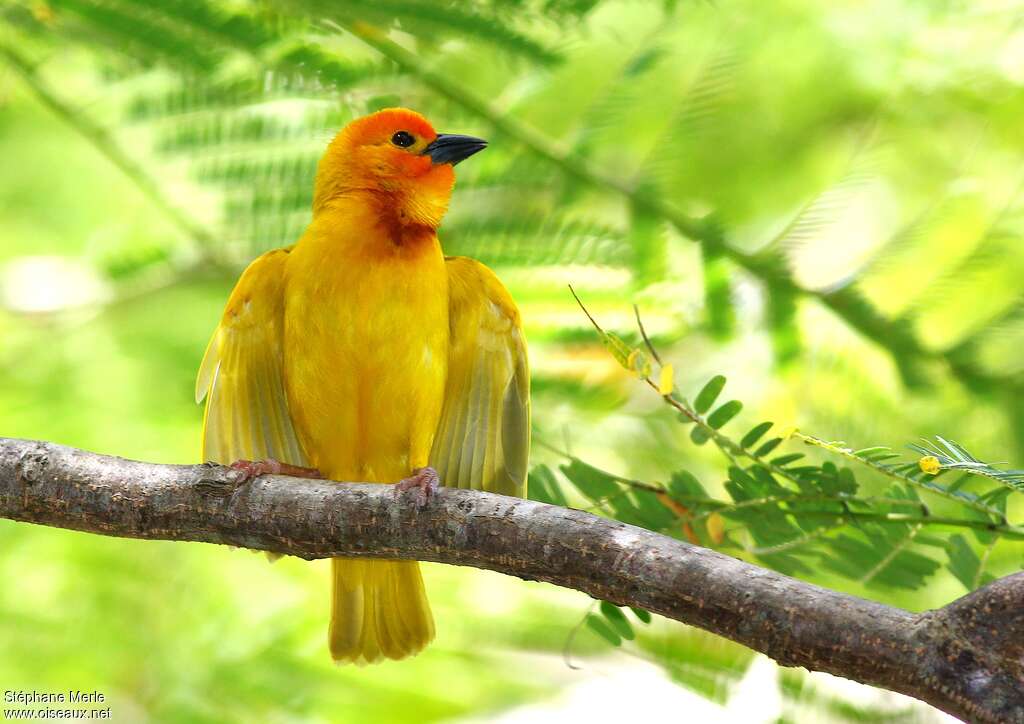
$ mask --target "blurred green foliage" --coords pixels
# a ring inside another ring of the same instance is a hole
[[[1024,461],[1024,259],[1019,118],[1024,110],[1024,11],[1012,3],[939,1],[731,3],[565,0],[213,2],[209,0],[0,0],[0,432],[156,461],[193,461],[199,454],[200,413],[191,400],[193,373],[237,273],[259,251],[293,242],[307,222],[315,162],[331,134],[352,117],[396,103],[421,110],[443,130],[487,136],[491,148],[464,166],[442,236],[447,253],[472,255],[495,267],[521,306],[531,345],[535,414],[533,495],[691,537],[813,581],[917,610],[940,605],[982,581],[1020,568],[1021,543],[972,528],[853,520],[909,504],[947,518],[1002,522],[973,503],[997,507],[1013,524],[1023,505],[997,478],[924,477],[903,444],[940,434],[961,442],[982,460]],[[581,676],[560,658],[600,660],[615,639],[629,652],[660,663],[673,679],[720,702],[751,660],[741,648],[676,626],[589,604],[583,596],[480,572],[431,566],[426,578],[440,629],[438,643],[410,662],[367,669],[335,669],[323,649],[328,584],[324,567],[213,547],[112,540],[0,522],[0,680],[8,688],[104,689],[125,721],[418,721],[487,714],[551,696]],[[674,365],[677,400],[702,419],[687,424],[634,374],[658,361],[627,356],[641,345],[630,304],[636,302],[662,361]],[[823,718],[911,720],[831,699],[794,671],[782,681],[790,720],[811,700]],[[790,499],[756,515],[726,507],[754,496],[806,494],[804,485],[829,495],[829,526]],[[621,340],[617,363],[567,291],[570,282],[603,328]],[[720,443],[775,460],[732,463],[713,450]],[[771,442],[788,425],[808,431],[808,438]],[[725,392],[703,386],[718,374],[730,378]]]

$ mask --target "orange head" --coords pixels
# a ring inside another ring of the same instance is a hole
[[[454,165],[487,146],[486,142],[475,137],[437,133],[424,117],[409,109],[386,109],[352,121],[332,140],[318,167],[314,197],[314,214],[324,208],[334,199],[354,194],[367,194],[381,205],[381,211],[392,217],[390,221],[402,225],[437,227],[447,208],[454,182]]]

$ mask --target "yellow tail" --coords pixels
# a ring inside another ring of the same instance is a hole
[[[435,637],[434,623],[425,592],[418,561],[381,561],[364,559],[334,558],[332,562],[333,582],[332,614],[329,632],[329,648],[336,663],[376,663],[384,658],[401,659],[419,652]]]

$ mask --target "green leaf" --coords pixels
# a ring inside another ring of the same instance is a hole
[[[587,615],[586,622],[587,626],[598,635],[613,646],[621,646],[621,638],[616,631],[612,629],[607,620],[597,615],[591,613]]]
[[[947,490],[950,492],[956,492],[968,482],[972,479],[971,475],[965,473],[957,478],[953,483],[947,485]]]
[[[605,617],[619,636],[624,639],[632,641],[635,637],[635,633],[631,625],[619,607],[607,601],[602,601],[600,605],[601,612]]]
[[[981,562],[979,558],[967,542],[963,535],[955,534],[950,537],[946,544],[946,551],[949,559],[947,566],[952,573],[965,587],[968,591],[973,590],[975,581]]]
[[[710,434],[707,429],[701,426],[698,426],[693,428],[690,435],[691,441],[698,445],[704,445],[710,438]]]
[[[855,456],[867,459],[873,459],[874,456],[880,453],[884,453],[887,454],[891,452],[891,448],[884,446],[872,446],[874,447],[865,448],[858,450],[853,453]]]
[[[847,467],[839,468],[833,463],[826,461],[812,478],[814,486],[823,493],[832,496],[844,494],[851,495],[856,493],[858,486],[853,470]]]
[[[670,509],[658,501],[651,492],[635,490],[621,490],[618,494],[607,497],[607,503],[616,519],[629,524],[655,531],[663,530],[675,521],[676,517]]]
[[[947,566],[952,573],[965,587],[969,591],[996,580],[994,576],[981,570],[982,565],[981,561],[962,534],[955,534],[947,540],[945,546],[949,561]]]
[[[744,448],[749,448],[758,442],[773,425],[774,423],[766,421],[757,425],[748,432],[742,439],[740,444]]]
[[[726,383],[726,377],[718,375],[710,380],[702,389],[698,394],[695,400],[694,407],[695,411],[699,414],[704,414],[711,408],[723,389]]]
[[[634,511],[639,526],[655,531],[661,531],[665,529],[676,521],[675,513],[657,499],[654,494],[646,491],[635,490],[630,493],[629,497],[634,504]]]
[[[603,340],[607,349],[621,366],[628,370],[633,371],[630,358],[631,348],[617,335],[611,332],[603,332]]]
[[[689,505],[692,498],[708,498],[706,491],[696,477],[687,471],[680,470],[673,473],[667,485],[669,495]]]
[[[743,522],[757,545],[768,547],[784,544],[800,537],[805,533],[789,519],[789,513],[776,506],[760,506],[749,508],[723,509],[721,514],[726,517]],[[725,483],[726,490],[735,502],[740,502],[772,496],[784,498],[787,491],[763,468],[755,466],[745,470],[733,465],[729,470],[729,478]],[[799,572],[807,568],[791,555],[782,556],[772,555],[769,562],[773,566],[782,566],[786,572]]]
[[[1012,491],[1007,488],[997,488],[979,497],[969,492],[961,491],[955,493],[957,497],[986,504],[1005,515],[1006,498]],[[968,505],[961,506],[961,511],[964,517],[989,523],[996,522],[997,517]],[[990,530],[975,528],[971,532],[976,540],[981,544],[988,545],[998,538],[999,534]]]
[[[614,478],[577,459],[573,459],[569,464],[560,466],[562,473],[585,495],[594,501],[618,494],[621,490],[621,486]]]
[[[567,501],[552,471],[545,465],[537,465],[529,472],[528,481],[529,498],[536,501],[566,507]]]
[[[743,406],[741,402],[736,399],[726,403],[717,409],[708,417],[707,421],[710,427],[717,430],[726,424],[731,420],[742,410]]]
[[[861,580],[870,573],[867,586],[911,589],[916,589],[924,586],[928,578],[939,569],[940,564],[907,544],[910,527],[905,524],[891,524],[883,525],[861,524],[858,528],[826,540],[826,546],[832,553],[821,552],[821,558],[825,568],[855,580]]]
[[[761,466],[752,466],[749,470],[753,477],[761,487],[760,490],[762,495],[774,495],[781,496],[785,495],[789,492],[780,485],[772,473],[767,469]]]
[[[650,624],[652,620],[652,616],[651,613],[644,609],[634,607],[630,607],[631,610],[636,617],[642,622],[646,624]]]
[[[636,375],[638,379],[644,379],[650,376],[652,372],[652,366],[648,355],[641,349],[638,348],[631,351],[627,359],[629,369]]]
[[[755,456],[762,457],[766,456],[772,452],[783,442],[782,438],[777,437],[769,440],[758,448],[755,452]]]

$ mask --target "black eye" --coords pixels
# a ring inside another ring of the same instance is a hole
[[[394,145],[403,148],[407,148],[415,143],[415,138],[409,133],[405,131],[398,131],[392,136],[391,141]]]

